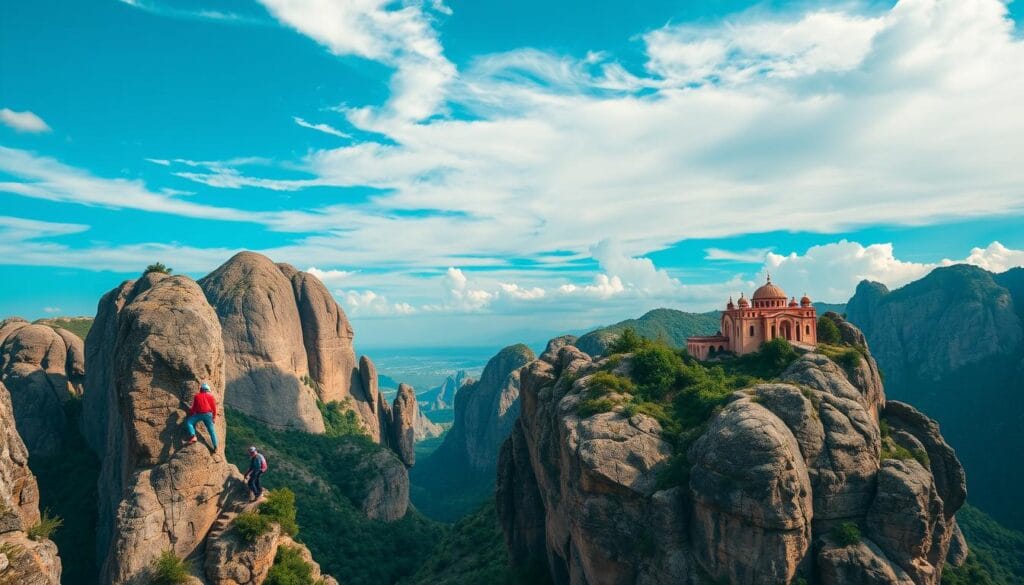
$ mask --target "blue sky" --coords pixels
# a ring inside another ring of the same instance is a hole
[[[660,306],[706,311],[757,285],[767,271],[792,294],[843,302],[863,277],[899,286],[944,263],[967,261],[998,272],[1024,263],[1024,55],[1019,6],[995,0],[904,0],[900,2],[517,2],[330,0],[102,0],[0,2],[0,301],[0,313],[29,316],[93,314],[99,295],[157,259],[198,278],[244,248],[318,272],[355,322],[358,344],[381,346],[501,344],[614,321]]]

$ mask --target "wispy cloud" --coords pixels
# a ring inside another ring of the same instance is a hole
[[[215,9],[182,9],[171,6],[164,3],[151,0],[117,0],[121,3],[158,16],[185,19],[214,21],[231,24],[264,25],[271,24],[266,19],[253,14],[244,14],[233,12],[227,12]]]
[[[43,133],[52,131],[50,127],[41,117],[30,111],[16,111],[3,107],[0,111],[0,122],[9,127],[19,132],[30,133]]]
[[[325,123],[310,123],[300,117],[295,116],[293,119],[297,125],[342,138],[351,138],[351,135],[335,128]]]
[[[210,206],[182,200],[166,193],[151,191],[141,180],[109,179],[92,176],[87,172],[64,164],[52,158],[39,156],[27,151],[0,146],[0,170],[21,180],[0,182],[0,191],[33,198],[121,209],[127,208],[192,217],[230,221],[266,222],[267,217],[258,213],[229,208]]]
[[[704,260],[741,262],[744,263],[759,263],[764,261],[766,256],[773,249],[769,248],[754,248],[736,251],[717,248],[709,248],[705,250]]]
[[[367,0],[360,2],[338,2],[331,0],[259,0],[280,22],[315,40],[336,55],[354,55],[382,63],[395,69],[390,82],[391,97],[382,108],[367,108],[350,111],[350,116],[367,124],[391,125],[392,121],[418,121],[437,113],[444,102],[446,85],[456,76],[456,68],[444,55],[438,35],[420,4],[414,2],[397,4],[384,0]],[[433,6],[438,12],[445,13],[443,2]]]

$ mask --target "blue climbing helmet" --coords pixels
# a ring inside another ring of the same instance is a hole
[[[209,392],[211,389],[208,383],[202,383],[200,387],[200,390],[204,392]]]

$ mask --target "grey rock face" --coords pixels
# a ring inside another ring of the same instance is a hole
[[[15,428],[14,413],[10,395],[4,385],[0,382],[0,582],[22,585],[59,585],[62,567],[55,544],[48,539],[34,540],[28,538],[26,531],[38,522],[40,517],[38,488],[34,477],[28,467],[29,452]]]
[[[415,419],[419,413],[413,388],[405,384],[400,384],[398,392],[393,405],[391,429],[391,446],[406,466],[411,468],[415,463],[415,452],[414,448],[415,440]]]
[[[69,332],[13,318],[0,323],[0,379],[10,392],[19,431],[30,452],[37,456],[52,456],[58,452],[65,423],[63,404],[69,397],[81,395],[84,377],[83,346],[81,340]]]
[[[201,380],[209,382],[219,403],[224,402],[224,354],[218,318],[197,284],[185,277],[154,278],[120,310],[117,338],[107,341],[113,344],[111,376],[117,409],[110,414],[107,435],[111,439],[103,456],[99,492],[112,498],[108,506],[101,505],[97,539],[103,560],[101,574],[107,583],[144,583],[150,563],[164,550],[172,550],[182,558],[195,554],[219,513],[228,488],[239,481],[238,471],[208,447],[208,440],[182,447],[184,416]],[[217,419],[217,430],[222,445],[227,436],[223,415]]]
[[[318,396],[312,386],[300,317],[291,281],[269,258],[253,253],[244,252],[238,254],[199,282],[209,302],[215,309],[221,324],[226,361],[228,392],[228,405],[276,429],[291,429],[314,433],[324,433],[323,419],[316,404]]]
[[[518,369],[536,358],[533,352],[524,345],[514,345],[505,348],[489,361],[485,368],[480,380],[462,387],[455,397],[455,416],[453,425],[433,457],[443,458],[458,467],[453,473],[480,477],[493,475],[501,444],[509,434],[519,414],[520,381]]]
[[[858,583],[937,585],[957,533],[954,514],[963,502],[962,469],[931,420],[901,403],[879,404],[884,394],[865,346],[859,367],[841,367],[821,354],[804,354],[776,382],[758,384],[735,392],[691,445],[685,461],[690,464],[687,484],[659,491],[656,477],[671,462],[672,451],[654,420],[616,405],[611,411],[580,418],[577,408],[586,395],[592,374],[605,368],[624,375],[633,367],[629,355],[596,363],[572,345],[557,344],[520,370],[522,416],[501,451],[496,506],[513,562],[521,566],[544,561],[556,585],[664,585],[707,581],[749,585],[790,583],[797,579],[836,585]],[[883,441],[878,413],[887,421],[887,437],[927,452],[932,462],[926,467],[913,460],[881,459]],[[858,543],[843,545],[834,540],[833,531],[844,522],[858,525],[861,535]],[[864,342],[857,329],[843,325],[848,344]]]

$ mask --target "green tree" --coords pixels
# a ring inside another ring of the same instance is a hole
[[[157,272],[170,275],[173,271],[173,269],[165,265],[161,262],[157,262],[147,266],[143,274],[147,274],[153,272]]]
[[[817,320],[817,339],[818,343],[835,344],[839,343],[841,338],[839,329],[834,320],[828,317],[822,316]]]
[[[649,343],[646,339],[640,336],[633,328],[627,327],[619,336],[616,340],[609,345],[608,352],[609,355],[623,353],[631,353],[645,346]]]

